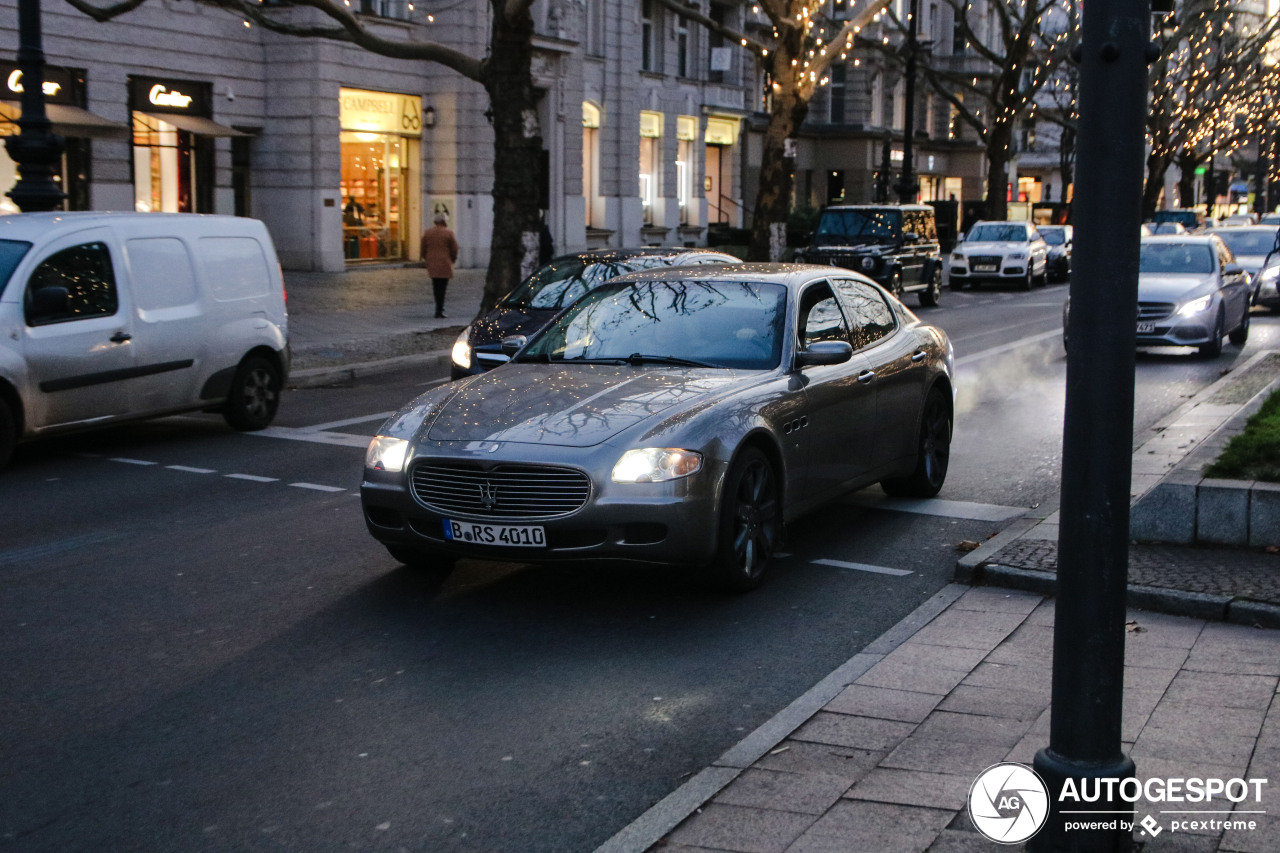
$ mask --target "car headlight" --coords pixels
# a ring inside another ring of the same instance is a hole
[[[694,451],[672,448],[644,448],[627,450],[614,466],[611,476],[613,483],[640,483],[669,481],[691,475],[701,469],[702,455]]]
[[[965,262],[966,258],[964,254],[956,252],[958,253],[952,253],[951,260],[957,262]]]
[[[861,266],[863,270],[871,270],[875,267],[876,263],[875,259],[871,257],[864,257],[861,261]]]
[[[459,367],[463,369],[470,369],[472,362],[472,349],[469,343],[470,326],[462,330],[453,344],[451,356],[452,362]]]
[[[1273,286],[1280,275],[1280,267],[1274,266],[1265,269],[1260,272],[1258,277],[1260,284],[1269,284]]]
[[[1192,300],[1184,304],[1178,308],[1176,313],[1181,316],[1192,316],[1206,310],[1210,307],[1212,300],[1212,295],[1207,295]]]
[[[367,468],[392,472],[402,472],[408,453],[410,443],[406,440],[377,434],[371,441],[366,453],[365,464]]]
[[[1007,257],[1008,260],[1023,260],[1027,258],[1027,254],[1024,252],[1012,252]]]

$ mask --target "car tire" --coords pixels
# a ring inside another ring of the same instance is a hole
[[[776,472],[765,454],[755,447],[747,447],[740,452],[732,464],[724,481],[718,522],[716,552],[709,569],[710,580],[720,589],[732,592],[744,592],[757,588],[763,582],[781,531],[781,503]]]
[[[914,470],[908,476],[888,479],[881,482],[881,487],[887,494],[897,497],[930,498],[937,495],[945,481],[948,468],[952,433],[952,413],[949,399],[941,389],[935,387],[928,393],[922,413],[920,432],[917,444],[917,458]]]
[[[1032,267],[1029,264],[1028,267],[1025,279],[1020,284],[1022,291],[1032,291],[1035,285],[1035,278]]]
[[[1240,326],[1229,334],[1229,339],[1232,344],[1239,346],[1243,346],[1248,340],[1250,321],[1250,312],[1247,306],[1242,320]]]
[[[901,271],[895,270],[891,274],[887,284],[887,288],[891,294],[900,300],[904,297],[902,276]]]
[[[260,356],[250,356],[243,360],[236,371],[223,413],[225,419],[232,428],[242,431],[254,431],[263,429],[270,425],[278,409],[282,385],[281,371],[272,361]]]
[[[17,441],[17,419],[8,402],[0,397],[0,469],[4,468],[10,460]]]
[[[1217,358],[1221,355],[1223,347],[1222,340],[1225,333],[1225,314],[1221,305],[1215,322],[1213,335],[1210,341],[1198,347],[1198,353],[1202,358],[1211,359]]]
[[[447,553],[425,549],[416,548],[412,546],[395,544],[384,545],[392,558],[407,567],[416,570],[444,574],[449,573],[454,567],[457,557]]]
[[[942,271],[940,266],[935,265],[931,274],[927,287],[923,290],[919,292],[919,304],[924,307],[935,307],[939,304],[942,288]]]

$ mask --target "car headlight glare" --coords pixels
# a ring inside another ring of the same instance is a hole
[[[1211,306],[1212,298],[1211,294],[1191,300],[1177,309],[1177,315],[1189,317],[1207,310]]]
[[[1273,266],[1262,270],[1259,274],[1259,282],[1264,284],[1276,282],[1278,276],[1280,276],[1280,266]]]
[[[398,472],[403,471],[409,448],[409,442],[403,439],[379,435],[373,438],[367,450],[365,464],[367,468],[392,472]]]
[[[1006,259],[1013,260],[1023,260],[1027,258],[1027,254],[1024,252],[1013,252],[1008,255]]]
[[[613,468],[611,480],[618,483],[637,483],[660,482],[683,478],[698,471],[702,464],[702,455],[694,451],[672,448],[643,448],[629,450],[624,453]]]
[[[453,344],[451,355],[452,362],[459,367],[463,369],[470,369],[472,362],[472,349],[469,343],[470,326],[463,329]]]

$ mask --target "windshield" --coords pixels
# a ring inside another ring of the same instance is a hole
[[[1038,231],[1047,244],[1054,245],[1062,245],[1066,243],[1065,229],[1046,227],[1042,227]]]
[[[902,215],[900,211],[885,209],[845,210],[827,210],[822,214],[814,239],[814,245],[838,245],[853,242],[890,242],[896,240],[901,230]]]
[[[32,246],[30,242],[10,240],[0,240],[0,294],[2,294],[8,281],[18,264]]]
[[[1235,255],[1267,255],[1276,245],[1277,231],[1237,230],[1223,230],[1212,232],[1222,239]]]
[[[778,284],[668,280],[607,285],[591,291],[539,335],[520,355],[520,361],[625,361],[639,355],[648,360],[682,360],[712,367],[760,370],[776,368],[780,360],[786,304],[786,289]]]
[[[680,262],[681,256],[663,255],[642,255],[629,258],[612,260],[583,260],[577,256],[569,256],[554,260],[536,271],[500,302],[503,307],[559,310],[586,292],[608,280],[629,272],[672,265]]]
[[[1196,211],[1184,211],[1164,210],[1162,211],[1156,211],[1152,221],[1156,223],[1171,222],[1176,222],[1183,225],[1188,228],[1195,228],[1198,224],[1198,217]]]
[[[1143,242],[1140,251],[1139,273],[1193,274],[1205,274],[1214,272],[1213,251],[1209,245],[1174,242]]]
[[[1028,242],[1027,230],[1025,226],[1020,224],[989,223],[973,226],[967,238],[967,242]]]

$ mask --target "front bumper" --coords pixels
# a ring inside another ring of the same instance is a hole
[[[367,469],[360,491],[366,526],[373,537],[386,545],[399,545],[479,559],[537,562],[580,560],[621,560],[674,565],[701,566],[709,562],[715,550],[718,521],[715,498],[719,467],[710,459],[711,464],[693,476],[665,483],[619,484],[588,470],[592,485],[586,503],[572,513],[552,518],[497,518],[479,513],[449,513],[449,520],[484,524],[537,525],[545,529],[546,547],[516,547],[447,540],[444,531],[445,512],[422,503],[410,490],[408,473],[392,473]],[[574,448],[540,448],[538,463],[582,468],[568,460],[582,451]],[[485,454],[484,463],[529,463],[530,459],[494,458],[498,454]],[[451,454],[430,458],[455,461],[476,456]],[[616,461],[616,453],[607,450],[604,457]]]

